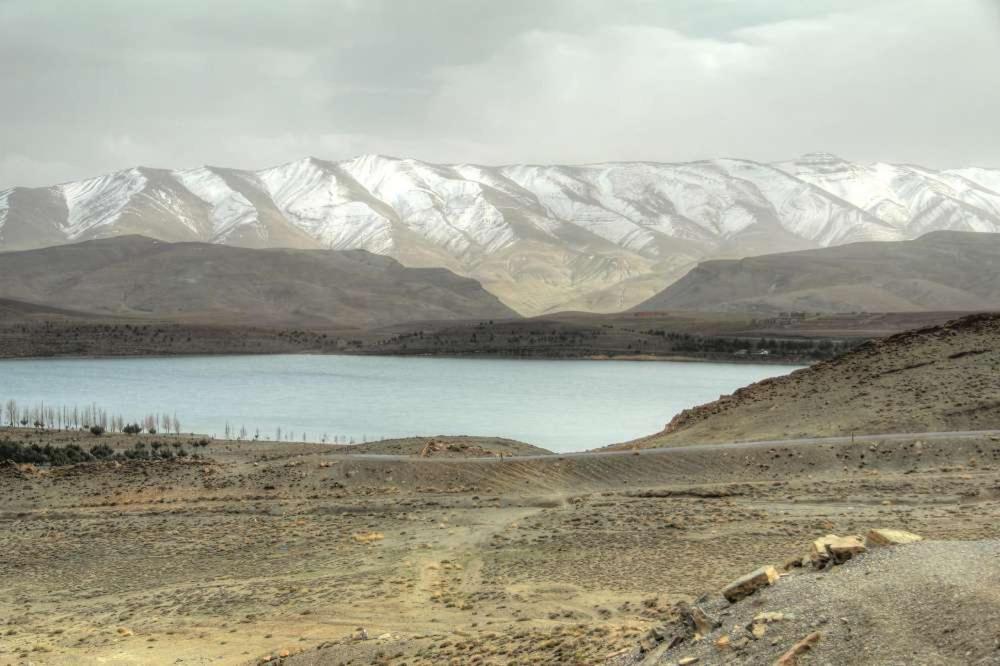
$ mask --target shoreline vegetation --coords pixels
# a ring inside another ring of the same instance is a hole
[[[0,464],[31,465],[41,468],[54,468],[80,464],[134,461],[199,461],[207,455],[235,448],[251,453],[256,450],[261,461],[284,456],[294,456],[306,452],[317,454],[375,456],[382,458],[407,457],[424,458],[509,458],[521,456],[557,455],[552,451],[527,443],[500,437],[455,435],[419,436],[339,443],[320,441],[238,437],[220,438],[194,433],[160,433],[154,430],[98,431],[87,428],[54,428],[4,425],[0,429]]]
[[[105,317],[62,317],[49,313],[41,317],[0,315],[0,359],[75,358],[283,354],[316,354],[513,359],[555,359],[759,363],[803,365],[832,358],[867,340],[916,327],[939,324],[962,315],[958,312],[928,313],[854,313],[831,315],[800,313],[761,316],[691,313],[627,313],[615,315],[568,313],[533,319],[424,322],[370,329],[256,327],[234,324]]]

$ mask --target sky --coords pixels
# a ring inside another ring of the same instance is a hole
[[[510,163],[572,163],[637,160],[672,162],[718,157],[778,161],[810,152],[832,152],[850,160],[916,163],[935,168],[1000,165],[1000,0],[257,0],[71,0],[0,0],[0,187],[49,185],[135,166],[186,168],[205,164],[256,169],[310,156],[336,160],[372,152],[437,162]]]

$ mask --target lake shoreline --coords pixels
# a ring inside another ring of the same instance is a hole
[[[202,352],[186,350],[174,353],[161,351],[150,353],[92,354],[5,355],[0,351],[0,361],[88,360],[199,358],[214,357],[242,357],[307,356],[358,357],[391,358],[450,359],[513,361],[609,361],[698,363],[747,365],[806,366],[818,361],[810,359],[791,360],[786,358],[750,357],[712,357],[708,356],[632,354],[615,356],[602,354],[588,354],[577,356],[509,355],[485,353],[377,353],[311,350],[289,351],[210,351]]]

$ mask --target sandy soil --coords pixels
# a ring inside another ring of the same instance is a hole
[[[42,470],[8,464],[0,468],[0,581],[0,664],[251,664],[273,657],[290,664],[611,663],[633,649],[645,632],[672,617],[674,603],[717,593],[726,582],[764,563],[778,564],[803,553],[812,538],[830,532],[851,534],[882,526],[906,528],[936,540],[1000,539],[1000,441],[978,439],[685,449],[612,455],[482,458],[356,455],[315,444],[210,443],[198,461],[98,463]],[[778,632],[774,652],[802,637]],[[967,663],[951,651],[932,663]],[[987,657],[994,644],[984,641],[974,656]],[[132,439],[103,437],[120,448]],[[701,663],[715,663],[709,650]],[[961,589],[950,603],[962,604]]]

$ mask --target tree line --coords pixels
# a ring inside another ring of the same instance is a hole
[[[3,405],[0,422],[9,427],[31,427],[42,430],[90,430],[96,434],[107,432],[117,432],[129,434],[148,433],[181,433],[181,421],[175,412],[149,413],[139,419],[127,420],[120,414],[114,414],[94,404],[79,406],[56,406],[39,403],[32,405],[24,405],[13,399],[8,399]]]

